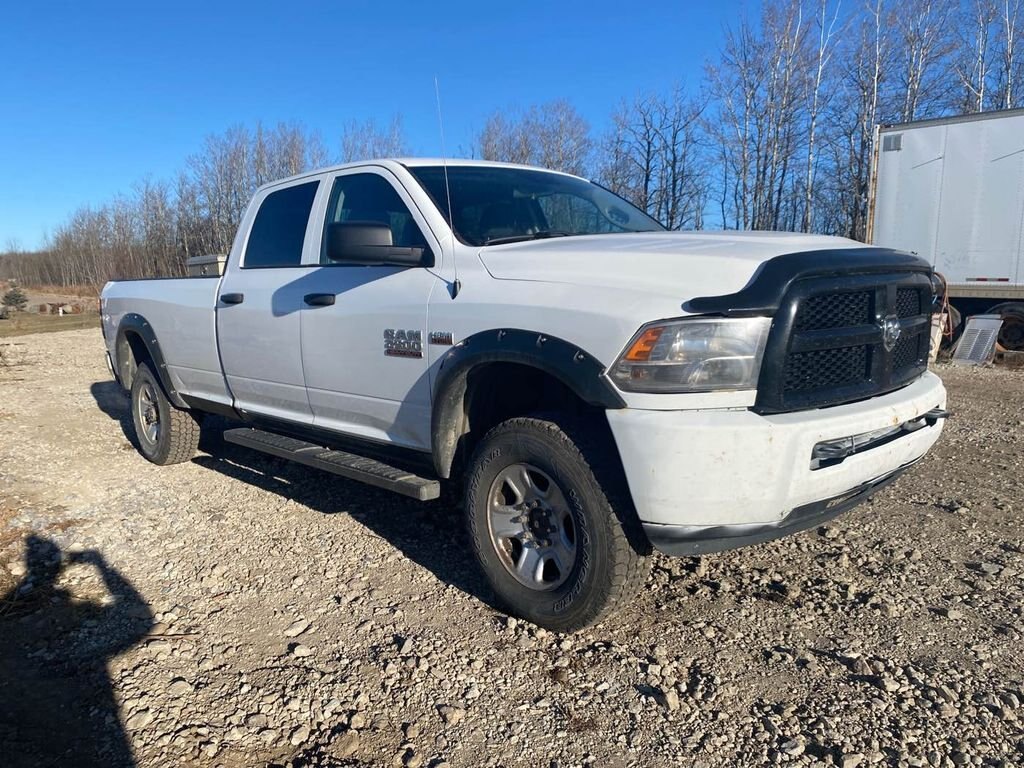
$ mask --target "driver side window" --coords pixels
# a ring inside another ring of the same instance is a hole
[[[342,176],[336,179],[329,199],[322,241],[320,263],[325,264],[332,263],[326,254],[327,240],[326,233],[328,225],[338,222],[380,223],[388,225],[392,234],[392,244],[397,247],[427,247],[425,237],[409,210],[392,185],[382,176],[372,173],[358,173]]]

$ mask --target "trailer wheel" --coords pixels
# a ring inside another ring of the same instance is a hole
[[[200,435],[200,423],[192,412],[179,409],[171,404],[147,362],[138,366],[131,388],[131,414],[140,453],[148,460],[159,465],[167,465],[190,460],[196,451]]]
[[[1024,303],[1004,303],[991,308],[987,313],[1000,315],[1003,321],[998,338],[998,342],[1004,349],[1014,351],[1024,351]]]
[[[597,621],[631,600],[645,580],[650,568],[649,548],[620,475],[610,463],[609,448],[583,424],[561,423],[543,417],[509,419],[490,430],[477,448],[469,472],[466,500],[469,533],[479,564],[498,597],[512,612],[552,631],[575,631]]]

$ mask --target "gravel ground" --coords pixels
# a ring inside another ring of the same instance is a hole
[[[96,331],[22,336],[0,372],[0,750],[4,765],[423,766],[871,765],[939,766],[1024,764],[1024,490],[1021,485],[1024,372],[941,368],[956,415],[927,461],[874,499],[817,531],[739,551],[696,559],[657,558],[652,577],[633,606],[587,632],[558,636],[498,612],[468,553],[459,516],[450,500],[421,504],[223,444],[213,423],[194,462],[161,469],[144,462],[127,440],[127,401],[107,376]]]

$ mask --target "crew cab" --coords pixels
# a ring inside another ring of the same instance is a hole
[[[365,162],[315,171],[261,187],[246,210],[221,276],[111,282],[102,290],[102,326],[112,373],[131,394],[131,412],[141,454],[158,465],[186,461],[194,454],[205,413],[234,419],[225,440],[427,501],[439,497],[442,484],[461,484],[471,547],[498,597],[514,612],[546,628],[568,631],[593,623],[630,599],[644,582],[653,550],[685,557],[756,543],[819,525],[869,496],[923,457],[941,433],[946,397],[941,381],[927,369],[934,278],[929,263],[914,255],[839,238],[779,233],[669,231],[633,205],[583,178],[535,168],[483,162],[416,159]]]

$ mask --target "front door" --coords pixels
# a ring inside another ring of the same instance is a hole
[[[300,345],[301,319],[303,304],[303,281],[310,269],[300,266],[307,237],[311,211],[320,181],[309,181],[267,191],[259,205],[237,264],[231,265],[223,280],[217,306],[217,330],[223,369],[237,409],[248,413],[308,424],[314,419],[306,394]]]
[[[315,425],[351,435],[421,450],[430,448],[430,393],[426,349],[427,310],[430,293],[440,283],[435,267],[362,266],[330,263],[322,243],[319,267],[313,268],[306,281],[310,293],[334,295],[334,304],[307,306],[301,312],[302,358],[306,388]],[[385,223],[391,227],[394,246],[426,248],[439,259],[440,251],[418,210],[397,179],[385,169],[363,168],[334,176],[320,235],[329,223],[344,221]]]

